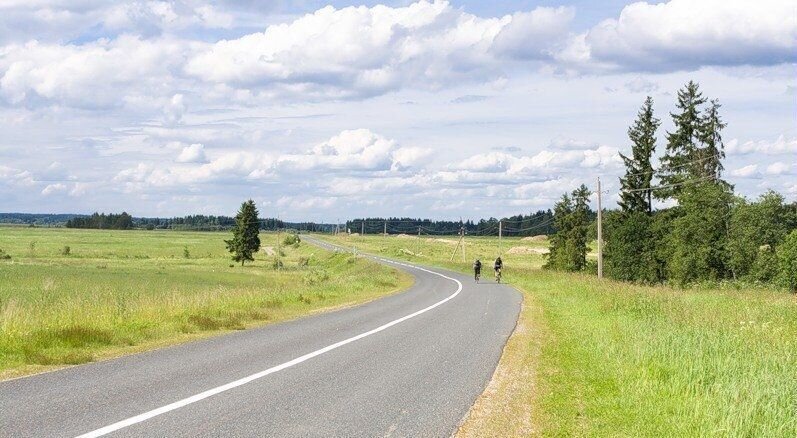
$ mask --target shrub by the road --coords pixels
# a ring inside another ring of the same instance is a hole
[[[782,244],[778,248],[777,253],[780,281],[783,286],[787,287],[793,292],[797,292],[797,230],[791,232]]]

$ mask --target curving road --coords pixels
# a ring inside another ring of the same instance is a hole
[[[491,377],[520,311],[521,295],[507,286],[488,283],[476,285],[469,277],[456,273],[377,259],[412,273],[416,282],[408,291],[359,306],[176,346],[0,383],[0,437],[90,436],[235,436],[324,437],[450,436]],[[308,237],[304,240],[330,249],[330,245]]]

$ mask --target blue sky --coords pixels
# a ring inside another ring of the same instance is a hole
[[[629,149],[626,131],[646,95],[654,97],[656,114],[663,120],[658,149],[661,153],[677,90],[691,79],[699,82],[706,97],[720,99],[725,120],[726,176],[743,196],[754,197],[771,188],[797,201],[797,6],[786,0],[673,0],[661,3],[517,1],[341,1],[209,2],[200,0],[113,2],[94,0],[7,0],[0,9],[0,211],[59,212],[128,211],[135,215],[232,214],[243,199],[254,198],[265,215],[321,221],[365,215],[403,215],[445,218],[501,216],[548,208],[565,191],[602,177],[610,203],[616,199],[621,166],[617,153]]]

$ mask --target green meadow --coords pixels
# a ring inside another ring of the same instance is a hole
[[[284,256],[277,263],[278,235],[261,233],[263,248],[254,262],[243,267],[232,262],[223,242],[231,234],[217,232],[126,231],[0,227],[0,249],[11,259],[0,259],[0,377],[8,378],[71,364],[77,364],[176,343],[229,330],[238,330],[257,325],[299,317],[319,310],[360,303],[407,287],[411,281],[408,276],[366,260],[346,254],[334,254],[302,242],[297,247],[280,245]]]
[[[797,437],[797,298],[785,292],[767,289],[724,288],[684,289],[639,286],[586,276],[540,270],[547,241],[512,238],[503,240],[500,247],[505,265],[504,280],[524,293],[524,304],[518,325],[507,345],[492,382],[471,411],[458,436],[698,436]],[[410,236],[340,236],[325,238],[348,247],[389,257],[471,272],[471,263],[476,256],[489,265],[500,249],[496,237],[466,237],[466,260],[459,253],[451,260],[457,237]],[[484,281],[490,280],[491,268],[483,270]]]

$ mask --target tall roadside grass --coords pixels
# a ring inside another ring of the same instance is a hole
[[[538,368],[536,411],[540,434],[545,435],[716,436],[797,436],[797,300],[788,294],[772,291],[679,290],[633,286],[581,276],[539,272],[519,279],[518,286],[536,299],[543,310],[541,325],[545,325]]]
[[[769,289],[675,289],[664,287],[644,287],[575,274],[566,274],[539,270],[542,259],[535,251],[516,250],[514,254],[504,254],[506,282],[524,292],[524,304],[516,331],[510,339],[492,381],[459,430],[459,436],[740,436],[797,437],[797,297]],[[419,254],[408,254],[407,238],[374,236],[335,239],[350,246],[354,240],[361,250],[469,272],[472,257],[493,259],[499,248],[495,238],[469,239],[470,259],[450,261],[453,248],[446,242],[425,241]],[[546,243],[504,239],[503,249],[521,246],[537,248]]]
[[[206,335],[220,331],[242,329],[255,325],[298,317],[321,309],[362,302],[408,286],[410,281],[406,275],[351,255],[330,253],[304,243],[283,248],[282,268],[275,270],[273,250],[264,248],[254,263],[241,267],[230,263],[222,239],[227,238],[227,233],[216,233],[0,228],[0,249],[11,256],[11,260],[0,260],[0,377],[10,377],[66,364],[76,364]],[[277,247],[277,235],[261,234],[264,247]]]

